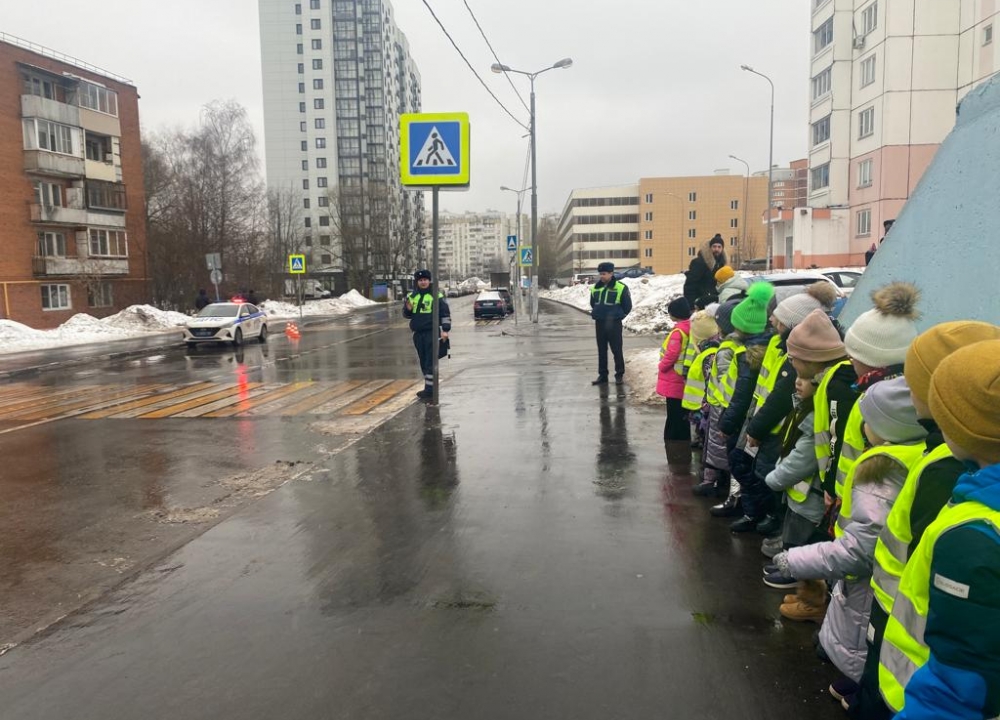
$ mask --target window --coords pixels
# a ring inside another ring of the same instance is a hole
[[[297,70],[298,74],[304,74],[304,63],[298,63],[297,66]]]
[[[66,247],[65,234],[58,232],[40,232],[37,234],[38,244],[37,252],[40,257],[66,257]]]
[[[314,121],[314,129],[325,129],[326,125],[325,124],[325,118],[316,118]]]
[[[330,242],[331,236],[329,235],[319,235],[319,242],[320,246],[330,246]]]
[[[320,223],[319,221],[320,226],[329,226],[330,224],[330,218],[328,215],[324,215],[319,218]]]
[[[688,198],[689,202],[696,202],[697,198],[697,196],[696,192],[689,192]]]
[[[692,247],[689,247],[687,253],[689,257],[694,257],[697,253],[696,249]]]
[[[301,167],[303,171],[308,171],[309,167],[308,162],[308,160],[302,160],[301,163]]]
[[[647,258],[652,258],[653,256],[653,252],[652,248],[645,248],[644,251],[644,257]]]
[[[311,218],[309,217],[305,217],[304,220],[304,227],[309,228],[311,228]],[[307,235],[307,241],[311,242],[310,238]]]
[[[319,70],[323,69],[323,63],[322,59],[312,59],[312,70]]]
[[[327,158],[316,158],[316,168],[322,169],[327,167]]]
[[[649,193],[645,195],[645,201],[648,205],[649,204],[653,202],[653,193]]]
[[[47,207],[63,207],[63,200],[62,187],[57,184],[39,181],[34,181],[35,197],[37,204]]]
[[[314,90],[322,90],[324,87],[324,83],[323,79],[316,78],[318,79],[314,79],[312,85]]]
[[[873,159],[867,159],[858,164],[858,187],[863,188],[871,186],[873,183]]]
[[[311,19],[310,24],[310,28],[313,30],[317,30],[321,29],[321,19]]]
[[[296,3],[294,7],[295,9],[295,14],[297,15],[301,15],[302,13],[302,6],[300,3]]]
[[[315,139],[315,145],[317,149],[326,149],[326,138],[320,137]]]
[[[688,213],[688,219],[692,221],[696,220],[697,216],[697,212],[694,210],[690,210]]]
[[[697,237],[696,230],[692,228],[688,230],[688,237],[693,239]]]
[[[311,50],[318,50],[322,49],[322,39],[313,39],[311,42]]]
[[[813,192],[829,186],[829,163],[824,164],[811,169],[811,189]]]
[[[104,87],[85,82],[80,84],[78,91],[78,101],[80,106],[103,113],[114,116],[118,116],[117,101],[117,93]]]
[[[298,92],[301,93],[305,93],[305,84],[304,82],[300,82],[299,84],[298,82]]]
[[[644,239],[648,240],[652,240],[653,238],[653,231],[651,230],[648,230],[644,231]]]
[[[296,53],[300,55],[304,54],[304,47],[302,43],[298,43],[296,47]]]
[[[303,208],[306,209],[310,209],[311,205],[311,202],[309,198],[304,198],[303,201]]]
[[[861,62],[860,83],[860,87],[863,88],[875,82],[876,68],[876,57],[874,54]]]
[[[309,180],[307,179],[303,179],[302,182],[302,189],[304,190],[308,190],[309,188]]]
[[[813,147],[830,140],[830,117],[829,115],[812,125],[812,141]]]
[[[326,177],[318,177],[317,180],[317,187],[327,187],[328,185],[328,181]]]
[[[300,102],[299,105],[299,112],[301,113],[305,113],[306,111],[306,103],[304,102]]]
[[[989,24],[983,28],[983,46],[988,45],[992,43],[993,37],[993,25]]]
[[[302,35],[303,33],[303,27],[301,23],[297,23],[299,24],[296,24],[296,34],[298,35]]]
[[[34,75],[24,74],[24,94],[33,95],[62,102],[66,102],[65,89],[53,80]]]
[[[300,132],[306,132],[307,130],[307,124],[305,121],[301,121],[300,124]]]
[[[313,240],[311,236],[305,236],[304,240],[304,244],[308,247],[312,247],[313,245]]]
[[[320,0],[310,0],[310,9],[320,9]]]
[[[329,198],[326,196],[319,196],[317,199],[317,203],[319,207],[329,207]]]
[[[98,229],[90,229],[89,234],[89,256],[94,257],[119,257],[123,258],[128,256],[126,232],[122,231]]]
[[[739,224],[738,223],[738,219],[733,217],[730,221],[730,227],[733,228],[738,228]]]
[[[308,149],[308,142],[307,140],[304,140],[300,141],[300,147],[301,151],[307,151]]]
[[[830,18],[820,26],[817,30],[813,32],[814,44],[814,54],[817,54],[833,42],[833,18]]]
[[[738,239],[736,236],[730,238],[730,245],[734,247],[736,246]]]
[[[871,209],[864,209],[866,210],[861,210],[856,213],[856,237],[867,236],[871,234]]]
[[[739,208],[739,200],[731,200],[730,205],[731,210],[738,210]]]
[[[321,263],[325,265],[329,265],[332,261],[332,258],[330,254],[325,254],[321,255]]]
[[[873,107],[864,110],[858,115],[859,123],[859,139],[870,136],[874,133],[875,117],[875,111]]]
[[[40,149],[63,154],[74,155],[74,130],[68,126],[38,119],[25,121],[29,128],[33,122],[36,127],[33,136],[36,145],[28,149]]]
[[[649,222],[653,220],[653,213],[651,212],[646,212],[645,215],[645,221]]]
[[[862,17],[862,32],[864,36],[872,32],[877,26],[877,11],[878,5],[877,0],[863,10]]]
[[[88,209],[126,210],[128,206],[125,185],[120,183],[92,180],[86,180],[86,197]]]
[[[111,283],[104,282],[91,285],[87,287],[88,295],[88,307],[95,308],[111,307],[114,305],[113,296],[113,287]]]
[[[829,93],[831,89],[831,68],[827,68],[812,78],[812,99],[815,101]]]
[[[68,285],[62,284],[51,284],[49,285],[41,285],[41,290],[42,306],[43,310],[56,310],[71,309],[70,289]]]
[[[324,109],[325,103],[323,98],[314,98],[314,109],[320,109],[318,110]]]

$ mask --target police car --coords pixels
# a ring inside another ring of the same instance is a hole
[[[235,346],[241,346],[246,339],[255,338],[262,342],[266,342],[268,331],[266,314],[256,306],[238,299],[228,302],[213,303],[206,306],[187,322],[184,328],[184,340],[189,347],[202,342],[220,342],[231,343]]]

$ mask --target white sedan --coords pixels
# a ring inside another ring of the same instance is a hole
[[[184,341],[190,346],[203,342],[226,342],[238,346],[243,344],[246,338],[257,338],[261,343],[266,342],[268,330],[266,314],[253,304],[242,302],[221,302],[209,304],[187,322],[184,328]]]

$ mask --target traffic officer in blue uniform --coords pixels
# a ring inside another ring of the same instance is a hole
[[[598,265],[599,281],[592,288],[590,297],[591,315],[595,323],[598,352],[598,378],[591,384],[599,385],[608,384],[608,362],[607,353],[609,346],[614,357],[616,383],[621,384],[624,378],[625,366],[623,351],[622,322],[632,309],[632,302],[628,287],[614,276],[614,264],[607,262],[603,262]]]
[[[409,326],[413,334],[413,342],[418,354],[421,371],[424,377],[424,389],[416,394],[420,399],[430,399],[433,395],[433,366],[434,354],[438,352],[438,342],[432,336],[433,295],[431,288],[432,275],[428,269],[415,271],[414,276],[416,288],[404,300],[403,316],[409,319]],[[438,293],[440,332],[441,339],[447,339],[451,328],[450,310],[443,294]]]

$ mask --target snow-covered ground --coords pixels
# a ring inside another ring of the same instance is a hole
[[[0,354],[108,341],[142,336],[179,329],[191,317],[182,313],[161,310],[148,305],[133,305],[112,316],[99,319],[84,313],[76,314],[56,329],[38,330],[14,321],[0,319]],[[359,308],[375,304],[355,290],[351,290],[342,297],[306,303],[303,307],[303,315],[345,315]],[[279,301],[266,301],[260,305],[270,318],[298,317],[299,307]]]
[[[683,294],[684,274],[666,275],[668,276],[651,275],[640,278],[626,278],[621,281],[629,287],[633,304],[633,310],[624,322],[624,327],[631,332],[640,333],[666,332],[672,325],[666,313],[666,306],[674,298]],[[589,311],[591,285],[581,284],[556,290],[541,291],[540,296],[568,304]]]
[[[643,348],[626,352],[626,384],[628,388],[630,398],[635,402],[652,405],[660,405],[664,403],[664,399],[656,394],[656,385],[658,373],[659,349],[655,348]]]

